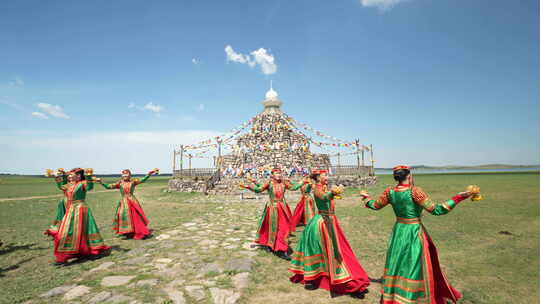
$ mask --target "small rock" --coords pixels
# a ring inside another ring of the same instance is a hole
[[[190,223],[186,223],[181,226],[188,227],[195,226],[198,224],[191,222]]]
[[[199,273],[204,274],[208,274],[206,273],[213,272],[220,273],[222,270],[220,266],[216,263],[210,263],[204,265],[200,268]]]
[[[188,295],[198,301],[199,301],[205,298],[206,295],[203,287],[201,286],[186,286],[185,288],[187,292]]]
[[[144,264],[150,261],[151,259],[150,257],[142,256],[138,257],[124,260],[123,263],[129,265],[139,265]]]
[[[252,265],[255,261],[251,258],[236,258],[230,260],[226,262],[225,266],[225,270],[228,271],[245,272],[249,272],[251,269]]]
[[[166,234],[162,234],[157,237],[155,238],[158,240],[162,240],[169,239],[170,237],[170,235]]]
[[[65,294],[64,293],[63,300],[68,301],[72,300],[76,298],[84,295],[90,292],[90,288],[86,286],[80,285],[71,289],[66,293]]]
[[[142,255],[145,251],[145,249],[143,248],[136,248],[134,249],[133,249],[128,252],[127,251],[127,255],[132,256],[137,256]]]
[[[56,296],[64,294],[75,287],[77,286],[75,285],[66,285],[64,286],[60,286],[52,289],[40,295],[40,297],[42,297],[44,298]]]
[[[241,273],[239,273],[233,276],[232,279],[235,289],[240,290],[246,288],[249,282],[248,277],[249,277],[249,273],[245,272]]]
[[[238,253],[251,257],[257,256],[256,255],[259,253],[252,251],[241,251]]]
[[[142,280],[135,283],[137,284],[134,284],[138,287],[147,286],[154,286],[158,284],[159,280],[157,279],[148,279],[146,280]]]
[[[133,299],[132,297],[121,295],[115,295],[113,296],[107,300],[107,303],[124,303],[129,302],[130,304]]]
[[[242,248],[249,250],[255,250],[257,249],[257,245],[254,243],[244,243],[242,246]]]
[[[90,272],[101,271],[101,270],[105,270],[109,268],[115,264],[115,262],[105,262],[103,263],[97,267],[94,268],[90,270]]]
[[[91,298],[88,302],[88,304],[96,304],[101,303],[108,299],[112,296],[112,293],[107,291],[102,291]]]
[[[238,300],[240,298],[240,294],[230,290],[221,289],[217,288],[210,288],[211,296],[212,294],[212,299],[214,304],[235,304]]]
[[[172,259],[166,258],[159,258],[161,259],[157,259],[156,262],[158,263],[167,264],[172,262]]]
[[[135,276],[107,276],[102,279],[101,284],[103,286],[109,287],[114,286],[119,286],[128,284]]]
[[[169,297],[173,302],[175,304],[184,304],[185,302],[185,300],[183,292],[177,290],[172,288],[166,288],[162,290],[169,296]]]

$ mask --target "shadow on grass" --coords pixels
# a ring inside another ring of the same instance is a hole
[[[7,254],[15,251],[22,250],[38,250],[47,249],[44,247],[39,247],[31,248],[35,245],[37,244],[33,243],[32,244],[28,244],[17,246],[19,245],[6,244],[8,245],[0,247],[0,255]]]
[[[111,251],[127,252],[131,250],[129,249],[123,248],[117,245],[112,245],[111,247]]]
[[[20,266],[21,265],[28,262],[32,260],[34,258],[29,258],[22,260],[13,265],[9,266],[5,268],[0,268],[0,278],[5,276],[3,273],[11,271],[19,268]]]

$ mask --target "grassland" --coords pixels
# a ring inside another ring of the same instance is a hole
[[[536,289],[540,279],[536,272],[540,264],[540,173],[485,174],[459,174],[417,175],[414,181],[435,199],[441,201],[462,190],[469,184],[477,184],[481,186],[486,200],[478,202],[463,201],[451,214],[439,217],[424,215],[424,223],[438,247],[441,262],[452,284],[463,293],[462,303],[536,303],[538,296]],[[52,244],[42,233],[53,219],[58,197],[2,201],[1,198],[58,195],[51,179],[11,177],[2,179],[0,186],[0,237],[5,244],[0,249],[0,303],[20,303],[54,287],[76,279],[81,272],[96,267],[100,261],[91,261],[62,268],[56,268],[49,265],[52,261]],[[382,276],[387,240],[394,222],[394,216],[390,207],[377,211],[366,210],[355,196],[357,189],[348,189],[343,200],[337,201],[337,214],[343,229],[353,249],[371,278]],[[244,303],[352,303],[376,303],[380,285],[373,282],[366,300],[361,301],[344,296],[330,300],[326,291],[308,291],[288,281],[287,263],[261,251],[257,257],[256,269],[252,272],[250,285],[240,300]],[[154,177],[136,190],[153,228],[157,232],[173,227],[205,214],[218,207],[218,203],[187,203],[198,194],[165,193],[166,179]],[[105,259],[114,261],[123,258],[123,252],[139,246],[138,242],[121,240],[114,237],[110,227],[118,196],[116,191],[91,193],[87,199],[107,243],[114,247],[113,255]],[[390,176],[380,176],[380,183],[369,191],[376,195],[393,183]],[[246,202],[246,210],[260,207],[260,203]],[[292,239],[293,245],[298,237]]]

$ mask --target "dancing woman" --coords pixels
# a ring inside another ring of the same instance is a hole
[[[120,189],[121,198],[118,204],[113,224],[113,230],[115,230],[117,235],[121,235],[138,240],[148,237],[151,233],[148,228],[149,221],[146,216],[138,200],[134,195],[135,187],[140,184],[146,182],[150,176],[158,172],[157,170],[153,170],[141,179],[136,178],[132,179],[130,170],[127,169],[122,171],[122,179],[114,184],[110,184],[99,182],[107,189]]]
[[[406,304],[415,303],[426,303],[435,304],[451,302],[455,304],[462,295],[450,285],[439,264],[437,250],[421,221],[421,214],[424,209],[434,215],[444,215],[451,211],[457,204],[472,194],[468,192],[463,192],[456,195],[449,200],[441,204],[434,203],[429,198],[419,187],[412,186],[412,176],[408,166],[398,166],[393,169],[393,177],[398,183],[395,187],[386,189],[377,200],[373,200],[366,191],[361,193],[362,198],[367,200],[366,207],[378,211],[390,203],[396,216],[396,222],[393,229],[387,252],[383,282],[381,303],[387,304],[402,303]]]
[[[313,183],[310,178],[307,174],[304,178],[304,183],[300,189],[302,196],[300,200],[296,206],[291,221],[291,231],[294,232],[297,226],[301,224],[306,226],[315,215],[315,206],[314,201],[311,195],[311,191],[313,186]]]
[[[245,188],[257,193],[268,191],[269,197],[269,201],[267,202],[259,222],[255,243],[265,246],[271,251],[275,252],[277,256],[290,261],[289,252],[289,248],[287,239],[290,232],[290,224],[291,212],[286,203],[285,196],[286,190],[298,190],[303,184],[292,184],[287,180],[283,180],[281,169],[273,169],[272,172],[271,180],[263,185],[257,183],[253,181],[255,185],[246,185],[240,184],[240,188]]]
[[[67,178],[68,183],[63,185],[58,181],[58,186],[64,193],[66,201],[66,212],[61,222],[57,231],[53,230],[49,230],[46,232],[54,238],[54,254],[57,265],[67,264],[68,260],[73,258],[94,257],[110,252],[110,247],[105,245],[94,218],[91,211],[85,201],[86,193],[93,189],[94,183],[91,169],[84,170],[80,168],[76,168],[69,172]]]
[[[319,212],[307,225],[301,236],[293,254],[289,271],[295,274],[289,279],[294,283],[304,283],[306,289],[324,288],[334,293],[349,294],[361,297],[369,285],[369,278],[357,259],[348,242],[340,226],[335,213],[334,197],[343,191],[343,187],[335,187],[330,191],[328,190],[326,170],[315,170],[311,176],[316,182],[314,189],[314,198]]]

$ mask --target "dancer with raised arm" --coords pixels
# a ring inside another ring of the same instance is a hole
[[[295,274],[289,279],[294,283],[304,283],[306,289],[312,289],[323,288],[334,293],[347,294],[357,297],[363,297],[369,284],[369,278],[357,259],[348,242],[340,226],[335,213],[334,198],[343,192],[343,187],[334,187],[330,190],[328,189],[327,176],[327,170],[315,170],[311,176],[316,182],[314,189],[314,198],[319,212],[308,224],[302,234],[293,254],[289,271]]]
[[[303,184],[292,184],[290,181],[283,179],[281,170],[277,168],[272,170],[271,180],[262,185],[251,179],[254,185],[248,185],[240,184],[240,188],[248,189],[256,193],[268,191],[269,201],[267,202],[260,220],[255,242],[266,247],[282,259],[290,260],[288,241],[288,236],[290,232],[290,220],[291,214],[286,204],[285,197],[286,190],[298,190]]]
[[[96,257],[106,254],[110,251],[110,247],[105,245],[94,218],[91,211],[85,201],[87,192],[93,189],[94,183],[94,179],[91,168],[84,170],[80,168],[76,168],[69,172],[67,178],[68,183],[64,185],[58,180],[58,187],[65,193],[66,205],[67,209],[62,221],[59,226],[58,230],[49,230],[46,232],[54,238],[54,253],[56,261],[55,265],[63,265],[73,258]]]
[[[122,176],[121,180],[113,184],[109,184],[100,182],[105,189],[119,189],[121,196],[115,215],[113,225],[113,230],[115,230],[117,235],[121,235],[127,238],[131,237],[136,240],[140,240],[152,235],[148,228],[149,221],[146,216],[138,200],[134,194],[135,188],[138,185],[147,181],[150,176],[159,172],[159,169],[154,169],[141,179],[136,178],[132,179],[131,172],[128,168],[122,171]]]
[[[300,189],[302,196],[300,200],[296,206],[291,220],[291,232],[295,232],[297,225],[307,225],[312,218],[316,215],[315,205],[311,193],[313,186],[313,182],[307,173],[304,176],[304,183]]]
[[[366,207],[375,210],[379,210],[390,204],[396,216],[396,222],[393,229],[387,252],[383,282],[381,303],[388,304],[401,303],[405,304],[416,303],[426,303],[435,304],[451,302],[455,304],[462,295],[450,285],[441,269],[436,248],[421,221],[421,216],[423,209],[434,215],[443,215],[448,213],[463,200],[470,196],[471,192],[463,192],[456,195],[446,202],[439,204],[430,200],[427,194],[418,187],[412,186],[412,177],[409,166],[398,166],[393,169],[393,175],[398,184],[394,187],[387,188],[377,200],[372,199],[366,191],[361,192],[362,199],[367,199]]]

